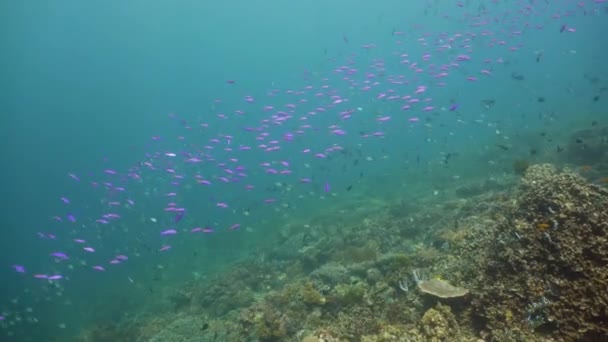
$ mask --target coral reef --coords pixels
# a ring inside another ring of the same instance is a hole
[[[519,330],[539,332],[544,335],[551,335],[560,340],[590,340],[608,336],[608,294],[605,290],[608,285],[608,191],[589,184],[577,174],[567,170],[560,172],[552,165],[533,165],[527,171],[521,185],[519,194],[506,218],[497,227],[496,235],[490,243],[488,256],[482,261],[483,272],[476,280],[476,294],[473,300],[476,314],[484,318],[488,330],[497,331],[515,328]]]
[[[135,341],[285,341],[301,342],[364,341],[552,341],[595,340],[608,337],[608,270],[608,191],[571,171],[545,165],[527,165],[521,179],[512,175],[475,183],[456,184],[445,191],[454,195],[445,199],[421,198],[415,207],[402,199],[391,202],[369,201],[374,205],[367,210],[349,208],[352,216],[330,213],[312,220],[305,228],[293,222],[285,225],[270,248],[234,264],[223,273],[166,290],[160,301],[165,309],[163,313],[128,319],[120,324],[94,326],[82,334],[80,341],[130,340]],[[511,185],[519,179],[516,192]]]

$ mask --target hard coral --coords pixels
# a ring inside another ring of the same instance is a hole
[[[567,340],[589,340],[608,335],[608,291],[608,237],[608,191],[586,183],[584,179],[569,170],[561,172],[551,165],[534,165],[527,170],[521,185],[519,194],[506,220],[498,226],[498,236],[489,248],[493,254],[485,261],[483,275],[477,279],[478,294],[473,303],[478,313],[486,319],[487,326],[495,331],[505,328],[513,328],[533,330]],[[538,229],[538,222],[547,222],[550,226],[543,230]],[[506,319],[505,311],[516,317],[510,321]]]
[[[432,280],[422,281],[418,284],[419,289],[423,292],[439,298],[450,298],[463,297],[470,292],[466,289],[462,288],[453,286],[445,281],[440,279],[430,279]]]
[[[419,323],[419,328],[425,337],[425,341],[448,341],[459,333],[459,327],[457,322],[449,307],[439,304],[437,304],[436,308],[431,308],[425,313]]]

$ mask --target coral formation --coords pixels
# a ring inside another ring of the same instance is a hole
[[[468,294],[469,292],[468,290],[463,288],[455,287],[443,280],[439,279],[430,279],[432,280],[422,281],[418,284],[418,288],[424,293],[440,298],[451,298],[462,297]]]
[[[316,218],[306,230],[286,224],[273,246],[263,254],[235,263],[230,270],[200,282],[188,282],[182,288],[167,290],[162,302],[166,309],[164,313],[138,318],[121,325],[100,325],[82,333],[79,341],[99,341],[127,339],[134,341],[291,341],[295,342],[374,341],[565,341],[601,339],[608,336],[608,293],[608,191],[589,182],[571,170],[560,171],[552,165],[527,166],[516,192],[510,186],[519,176],[452,187],[453,196],[447,200],[423,199],[429,205],[409,206],[401,198],[393,203],[371,202],[374,206],[367,211],[354,210],[350,221],[339,221],[332,215]],[[416,270],[431,277],[421,280]]]
[[[488,328],[496,331],[508,328],[528,329],[552,335],[565,340],[590,340],[608,335],[608,311],[608,294],[605,290],[608,286],[608,205],[608,191],[589,184],[581,177],[568,170],[561,172],[551,165],[534,165],[528,169],[522,182],[518,196],[505,220],[498,225],[496,235],[489,248],[492,252],[483,260],[483,272],[477,280],[477,294],[472,301],[477,313],[484,318]],[[549,224],[548,229],[538,229],[539,222]]]

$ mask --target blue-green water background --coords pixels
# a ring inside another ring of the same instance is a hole
[[[414,41],[420,32],[457,32],[466,30],[462,20],[445,20],[441,15],[456,12],[453,2],[359,1],[268,1],[121,1],[1,2],[0,7],[0,117],[1,157],[0,182],[2,190],[0,256],[0,289],[6,302],[19,296],[19,307],[34,306],[41,326],[52,331],[58,320],[49,316],[61,311],[63,321],[78,326],[81,308],[101,310],[98,302],[128,294],[126,276],[139,277],[141,283],[151,282],[158,264],[170,265],[162,274],[169,283],[189,279],[193,271],[205,273],[263,243],[266,235],[255,231],[270,231],[287,218],[265,208],[258,212],[253,233],[222,238],[204,245],[186,241],[170,256],[153,254],[131,262],[128,269],[99,277],[87,275],[74,276],[65,296],[73,304],[57,301],[45,303],[42,299],[54,290],[40,289],[38,283],[15,274],[9,266],[18,262],[34,269],[48,264],[47,241],[36,239],[35,232],[44,231],[61,207],[58,197],[68,195],[94,207],[100,196],[83,186],[76,187],[66,173],[73,172],[84,178],[105,168],[125,169],[141,160],[153,135],[174,136],[183,134],[179,127],[168,122],[167,113],[176,113],[182,118],[214,122],[212,103],[218,97],[235,109],[241,108],[244,94],[262,98],[269,88],[291,89],[307,85],[303,77],[313,72],[324,76],[341,63],[327,62],[329,56],[343,61],[353,51],[363,55],[362,60],[391,55],[395,49],[392,29],[412,32],[410,55],[426,53]],[[419,154],[425,162],[439,159],[447,144],[425,144],[426,139],[449,140],[450,150],[472,158],[455,168],[466,175],[484,174],[484,163],[472,164],[474,156],[482,153],[481,145],[495,143],[497,124],[506,136],[547,128],[548,120],[539,119],[539,112],[552,117],[549,128],[557,135],[578,120],[600,117],[605,101],[590,102],[595,90],[583,75],[607,76],[608,49],[601,44],[608,32],[607,17],[576,16],[567,20],[577,31],[576,35],[559,35],[560,22],[547,17],[535,21],[546,26],[543,30],[529,29],[522,37],[523,49],[509,57],[510,67],[495,71],[491,79],[475,84],[455,80],[432,96],[437,101],[456,99],[470,121],[482,117],[479,100],[497,98],[497,110],[483,118],[487,124],[458,126],[453,118],[446,118],[432,133],[422,132],[371,143],[365,154],[374,156],[389,155],[392,159],[367,167],[366,189],[375,195],[416,197],[415,191],[432,189],[458,171],[438,171],[433,181],[427,172],[403,171],[403,163],[412,163]],[[312,199],[300,204],[290,217],[308,217],[328,204]],[[351,171],[332,181],[334,188],[344,188],[359,171]],[[104,238],[105,245],[124,244],[129,232]],[[378,46],[368,58],[359,46],[372,42]],[[135,214],[126,220],[134,231],[143,229]],[[513,82],[509,76],[513,70],[527,76],[525,82]],[[242,131],[231,122],[220,131],[237,135]],[[374,105],[361,93],[356,102],[366,109]],[[478,59],[497,55],[479,48],[473,56]],[[161,180],[150,180],[139,189],[141,194]],[[535,63],[534,51],[544,50],[542,64]],[[339,174],[340,161],[331,168],[325,177]],[[148,201],[142,194],[134,198],[139,204]],[[539,105],[536,97],[545,96],[549,102]],[[412,185],[395,191],[394,183]],[[236,79],[236,86],[225,84],[227,79]],[[395,74],[403,72],[394,61]],[[353,135],[350,142],[354,144],[359,140]],[[363,71],[368,63],[357,65]],[[265,197],[253,194],[251,199]],[[279,98],[276,103],[289,103]]]

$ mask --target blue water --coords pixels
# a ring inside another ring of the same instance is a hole
[[[12,340],[40,341],[57,336],[72,336],[92,321],[122,317],[121,307],[106,304],[129,300],[130,311],[160,295],[156,285],[173,286],[198,275],[220,272],[226,263],[263,248],[287,221],[309,219],[349,201],[375,197],[416,199],[456,180],[503,172],[511,164],[494,167],[488,160],[501,162],[499,143],[526,154],[529,146],[518,143],[541,130],[550,130],[556,139],[573,127],[606,117],[606,95],[592,77],[608,82],[607,49],[602,43],[608,30],[606,3],[599,1],[557,1],[520,1],[464,2],[461,8],[456,1],[302,1],[210,1],[125,1],[6,2],[0,3],[0,113],[2,205],[0,251],[0,336]],[[418,86],[429,87],[409,111],[400,110],[404,100],[388,100],[377,95],[413,95]],[[443,79],[432,77],[462,54],[472,57],[449,68],[449,76]],[[171,201],[187,212],[180,222],[164,210]],[[122,216],[106,224],[94,222],[108,212]],[[214,234],[189,233],[193,227],[214,227]],[[69,254],[69,261],[57,261],[48,254],[59,251]],[[60,281],[36,279],[34,274],[63,275]],[[130,258],[117,266],[107,262],[120,253]],[[278,110],[291,117],[286,121],[269,119]],[[161,231],[177,228],[176,236],[160,236]],[[212,182],[208,187],[197,183],[196,175]],[[489,98],[496,102],[490,109],[479,103]],[[340,112],[352,110],[352,118],[343,121]],[[24,265],[28,272],[17,273],[11,265]],[[452,157],[448,171],[443,163],[449,152]],[[288,175],[275,174],[267,169],[291,171]],[[95,253],[82,252],[84,245],[95,247]],[[332,105],[334,95],[348,101]],[[101,264],[107,271],[97,272],[90,267]],[[393,84],[401,75],[409,84]],[[543,142],[542,149],[554,149],[553,144]],[[241,165],[247,177],[235,175]],[[217,202],[226,202],[230,208],[218,208]],[[563,24],[575,30],[559,32]],[[86,240],[85,245],[72,241],[78,237]],[[435,107],[429,112],[420,111],[426,105]],[[184,162],[193,156],[203,162]],[[474,25],[479,14],[484,25]],[[331,133],[339,127],[346,135]],[[276,145],[279,151],[263,151]],[[514,73],[526,77],[516,81]],[[524,14],[527,5],[534,13]],[[69,212],[77,222],[68,221]]]

